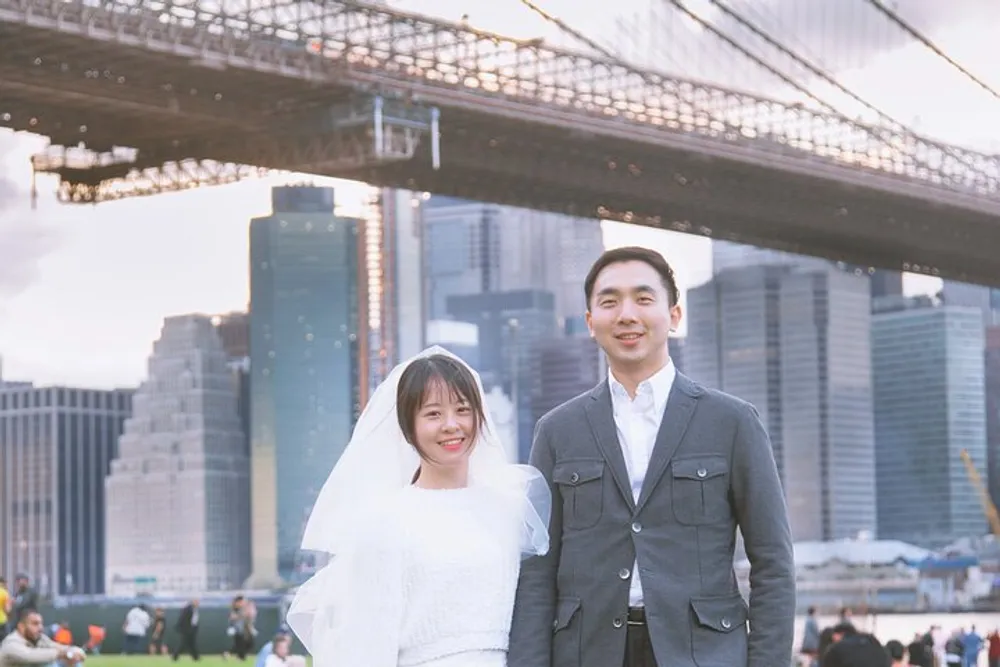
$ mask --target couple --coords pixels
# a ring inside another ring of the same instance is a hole
[[[795,600],[791,537],[783,495],[769,439],[753,407],[731,396],[702,387],[676,371],[667,353],[668,336],[682,318],[674,274],[660,254],[641,247],[608,250],[594,264],[584,284],[589,331],[606,353],[610,369],[608,380],[546,415],[537,423],[529,467],[508,464],[483,403],[483,390],[475,373],[458,359],[434,347],[400,366],[380,385],[357,425],[351,441],[323,489],[306,528],[303,548],[333,554],[331,562],[298,590],[287,620],[320,667],[784,667],[791,662]],[[740,596],[732,566],[737,526],[741,529],[751,566],[749,607]]]

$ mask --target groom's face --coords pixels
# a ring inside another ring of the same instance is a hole
[[[666,363],[668,333],[679,324],[681,316],[680,305],[671,304],[669,295],[658,272],[650,265],[641,261],[628,261],[609,265],[598,274],[594,287],[587,319],[591,334],[605,351],[613,368],[643,371],[647,365],[650,372],[655,372]]]

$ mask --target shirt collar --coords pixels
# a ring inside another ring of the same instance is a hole
[[[657,413],[661,413],[665,410],[666,404],[676,376],[676,368],[669,357],[666,364],[662,368],[649,378],[638,385],[636,395],[647,392],[652,393],[654,407]],[[614,376],[613,372],[609,369],[608,381],[612,393],[612,397],[618,399],[629,399],[628,394],[624,387]]]

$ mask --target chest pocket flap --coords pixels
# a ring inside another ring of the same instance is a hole
[[[604,461],[599,459],[563,460],[554,466],[552,475],[563,501],[563,528],[569,530],[579,530],[595,526],[601,519],[603,508],[603,482],[605,466]]]
[[[577,461],[568,461],[555,465],[553,471],[553,481],[559,485],[575,486],[600,479],[603,475],[604,467],[604,462],[600,460],[581,460]]]
[[[687,525],[700,525],[732,520],[732,510],[729,501],[729,462],[725,455],[703,455],[674,460],[671,465],[673,514],[679,523]]]
[[[672,465],[672,474],[674,478],[698,481],[702,481],[726,475],[729,467],[726,457],[721,455],[711,455],[685,459],[675,460]]]

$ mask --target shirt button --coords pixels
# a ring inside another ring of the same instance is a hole
[[[707,476],[707,470],[703,468],[699,469],[698,469],[696,474],[699,478],[703,478]]]
[[[620,569],[618,574],[620,578],[620,579],[625,580],[629,578],[630,574],[630,570],[626,568],[621,568],[623,569]]]
[[[637,522],[634,522],[631,524],[631,528],[634,533],[638,533],[642,531],[642,527],[641,523]]]
[[[616,628],[621,628],[624,624],[623,620],[620,618],[615,618],[613,621],[613,626]]]

